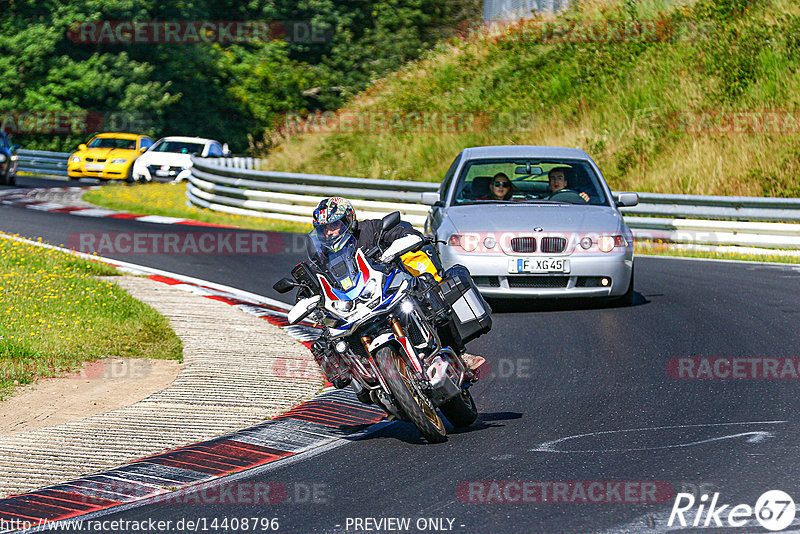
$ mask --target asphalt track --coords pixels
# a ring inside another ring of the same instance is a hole
[[[357,441],[254,472],[236,480],[237,488],[264,482],[283,484],[288,491],[281,502],[253,504],[244,496],[218,504],[200,494],[109,514],[103,520],[171,520],[174,533],[178,521],[205,518],[206,531],[244,531],[211,527],[213,519],[255,517],[278,519],[278,532],[392,532],[382,518],[408,518],[411,532],[664,532],[675,495],[642,504],[634,495],[623,502],[582,502],[575,498],[545,503],[535,497],[525,499],[506,482],[569,482],[570,491],[593,483],[646,482],[678,491],[718,492],[720,503],[753,505],[764,491],[780,488],[799,502],[800,384],[799,380],[676,380],[667,374],[667,362],[674,357],[726,357],[771,358],[800,356],[800,267],[638,257],[635,306],[628,308],[608,308],[582,303],[519,303],[496,310],[492,332],[470,344],[470,351],[488,358],[493,372],[472,389],[481,413],[478,423],[463,431],[452,430],[447,444],[425,445],[411,425],[393,422]],[[201,278],[274,297],[271,287],[303,254],[290,245],[274,255],[108,255],[115,258]],[[112,219],[95,219],[0,206],[0,230],[59,244],[67,242],[70,234],[95,231],[130,232],[199,231]],[[489,481],[502,481],[507,495],[491,493]],[[21,186],[44,185],[41,181],[19,178]],[[765,532],[760,526],[736,531]],[[685,528],[684,532],[715,530]]]

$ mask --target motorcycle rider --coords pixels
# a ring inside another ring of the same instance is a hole
[[[374,219],[358,221],[355,211],[350,201],[341,197],[330,197],[322,200],[313,212],[313,233],[323,248],[322,252],[323,256],[341,250],[348,242],[351,237],[355,239],[357,248],[367,251],[378,245],[384,250],[396,240],[412,236],[422,240],[424,236],[405,221],[382,233],[382,220]],[[311,350],[316,361],[334,387],[341,389],[347,386],[351,380],[346,366],[335,351],[325,342],[319,339],[312,344]],[[400,258],[411,275],[419,276],[427,272],[438,281],[442,281],[439,275],[442,266],[434,264],[430,256],[423,251],[406,253]],[[327,265],[327,257],[320,257],[315,253],[314,261],[323,267]],[[370,403],[368,392],[357,392],[359,399],[363,402]],[[382,262],[388,259],[381,257]]]

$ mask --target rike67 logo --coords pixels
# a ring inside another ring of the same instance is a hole
[[[750,521],[753,517],[764,528],[771,531],[780,531],[786,529],[794,520],[796,512],[795,504],[791,496],[781,490],[771,490],[762,494],[758,499],[754,507],[747,504],[732,505],[719,503],[719,493],[714,493],[710,500],[708,494],[703,494],[697,503],[694,495],[687,493],[678,493],[668,521],[668,526],[679,525],[683,527],[689,526],[698,527],[718,527],[729,526],[733,527],[754,526]]]

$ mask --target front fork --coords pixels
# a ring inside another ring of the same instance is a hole
[[[372,356],[385,345],[391,343],[406,356],[406,360],[412,365],[420,385],[435,406],[439,406],[461,393],[462,389],[469,387],[476,377],[459,356],[450,348],[442,347],[435,332],[431,332],[431,343],[427,350],[428,356],[419,355],[417,351],[405,333],[403,327],[396,318],[390,318],[393,337],[387,333],[377,337],[373,342],[367,338],[361,338],[370,356],[370,363],[379,381],[384,392],[389,392],[388,386],[379,372]]]

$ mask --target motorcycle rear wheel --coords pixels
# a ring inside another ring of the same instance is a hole
[[[395,399],[411,422],[416,426],[422,436],[430,443],[439,443],[447,441],[446,429],[434,406],[430,401],[418,388],[412,378],[410,370],[405,359],[400,355],[395,347],[389,345],[378,350],[375,356],[375,361]]]
[[[441,405],[440,409],[448,421],[454,426],[458,428],[469,427],[477,418],[478,414],[478,410],[469,390],[463,390],[460,394]]]

